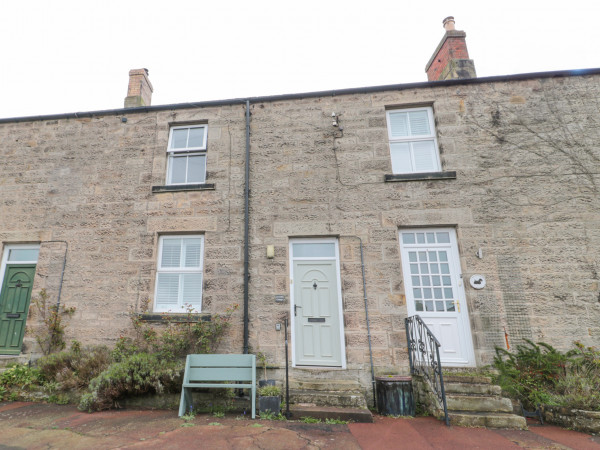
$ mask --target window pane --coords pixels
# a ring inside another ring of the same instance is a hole
[[[193,267],[200,267],[201,238],[183,238],[183,243],[185,250],[185,263],[184,267],[188,268]]]
[[[411,143],[413,152],[415,171],[420,172],[433,171],[437,170],[437,164],[435,160],[435,148],[433,140],[419,141]]]
[[[435,301],[436,309],[436,311],[440,312],[444,312],[444,302],[442,301]]]
[[[429,261],[434,262],[438,261],[437,260],[437,252],[433,251],[429,251]]]
[[[172,129],[171,149],[181,149],[187,147],[187,141],[188,129],[186,128],[184,129]]]
[[[8,262],[31,261],[37,261],[39,252],[39,249],[10,249],[8,257]]]
[[[425,299],[431,299],[432,297],[432,289],[430,288],[424,288],[423,291],[423,295]]]
[[[429,272],[429,268],[427,263],[421,263],[420,266],[421,273],[426,274],[430,273]]]
[[[430,265],[431,273],[434,274],[438,274],[439,272],[439,265],[436,263],[431,263]]]
[[[179,274],[163,273],[159,273],[157,286],[156,301],[157,305],[171,305],[176,306],[178,301],[179,279]]]
[[[416,234],[417,238],[417,243],[421,244],[425,243],[425,234],[423,233],[418,233]]]
[[[444,262],[448,261],[447,256],[447,252],[445,251],[441,251],[437,253],[439,254],[439,260],[443,262]]]
[[[455,305],[454,301],[446,301],[446,308],[448,312],[454,312],[455,310]]]
[[[399,143],[395,142],[390,144],[392,168],[393,173],[408,173],[413,172],[412,164],[411,162],[410,147],[409,143]]]
[[[162,245],[162,249],[161,268],[180,268],[181,244],[181,239],[163,239]]]
[[[444,288],[444,296],[446,299],[450,299],[454,297],[453,296],[452,288]]]
[[[409,117],[411,136],[430,135],[430,129],[429,124],[428,111],[423,110],[421,111],[412,111],[408,113]]]
[[[451,280],[450,276],[443,276],[442,279],[443,285],[446,286],[450,286],[451,284]]]
[[[413,288],[413,295],[415,299],[421,299],[422,297],[421,293],[421,289],[417,288]]]
[[[442,289],[440,288],[435,288],[433,289],[434,293],[434,298],[437,299],[441,299],[443,298],[442,293]]]
[[[394,112],[389,114],[389,118],[391,130],[391,134],[392,138],[405,137],[409,136],[408,129],[408,114],[405,112]]]
[[[437,236],[438,243],[449,243],[450,241],[449,233],[447,232],[439,232],[438,231]]]
[[[424,286],[431,286],[431,280],[429,276],[421,276],[422,284]]]
[[[411,277],[413,286],[420,286],[420,277],[418,276],[413,276]]]
[[[434,311],[433,302],[434,301],[425,301],[425,307],[426,311]]]
[[[293,245],[293,257],[335,257],[335,243],[297,243]]]
[[[415,302],[415,307],[416,311],[423,311],[423,302],[420,300],[416,301]]]
[[[412,262],[417,262],[417,252],[409,252],[409,261]]]
[[[405,244],[414,244],[415,242],[415,240],[414,233],[402,233],[402,237],[404,245]]]
[[[189,128],[188,148],[204,148],[204,137],[205,127],[199,127],[195,128]]]
[[[182,297],[183,305],[190,304],[200,304],[202,295],[202,273],[193,273],[191,274],[183,274],[183,290]]]
[[[432,285],[435,286],[441,286],[441,283],[440,276],[432,276]]]
[[[431,232],[427,233],[426,232],[427,243],[435,243],[435,233]]]
[[[193,156],[188,156],[187,179],[187,183],[203,183],[205,180],[205,155],[195,155]]]
[[[410,264],[410,268],[411,274],[417,274],[419,273],[418,264]]]
[[[418,253],[419,261],[427,261],[427,255],[425,251],[419,251]]]
[[[443,263],[441,264],[440,265],[441,273],[444,274],[449,274],[449,265],[447,263]]]
[[[173,157],[173,155],[170,159],[170,168],[171,174],[170,183],[174,184],[181,183],[186,183],[186,167],[187,157]]]

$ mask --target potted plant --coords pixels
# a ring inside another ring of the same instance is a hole
[[[259,388],[261,388],[267,386],[274,386],[276,385],[276,381],[272,379],[267,379],[267,361],[266,356],[263,352],[259,352],[255,355],[259,361],[259,362],[263,369],[263,380],[259,380]]]
[[[270,412],[274,414],[280,414],[281,397],[281,390],[278,386],[268,385],[258,389],[259,399],[259,413],[265,413]]]

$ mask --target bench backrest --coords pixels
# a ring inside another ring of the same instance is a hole
[[[256,364],[255,355],[215,354],[206,355],[202,354],[187,355],[184,379],[184,383],[215,381],[250,381],[255,382],[256,376]]]

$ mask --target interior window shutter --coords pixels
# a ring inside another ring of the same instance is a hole
[[[415,172],[429,172],[438,170],[437,165],[436,152],[434,142],[433,140],[427,140],[425,141],[416,141],[412,143],[412,149]]]

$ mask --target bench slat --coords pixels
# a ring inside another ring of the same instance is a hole
[[[185,384],[181,387],[188,388],[195,388],[199,389],[204,388],[235,388],[246,389],[250,389],[254,386],[251,384],[241,384],[219,383],[206,383],[201,383],[195,384],[193,383]]]
[[[213,355],[188,355],[188,365],[191,367],[253,367],[254,355],[233,355],[229,354],[223,355],[211,354]]]
[[[206,367],[200,368],[192,367],[187,369],[185,377],[185,382],[220,381],[251,381],[254,379],[251,368],[224,368]]]

